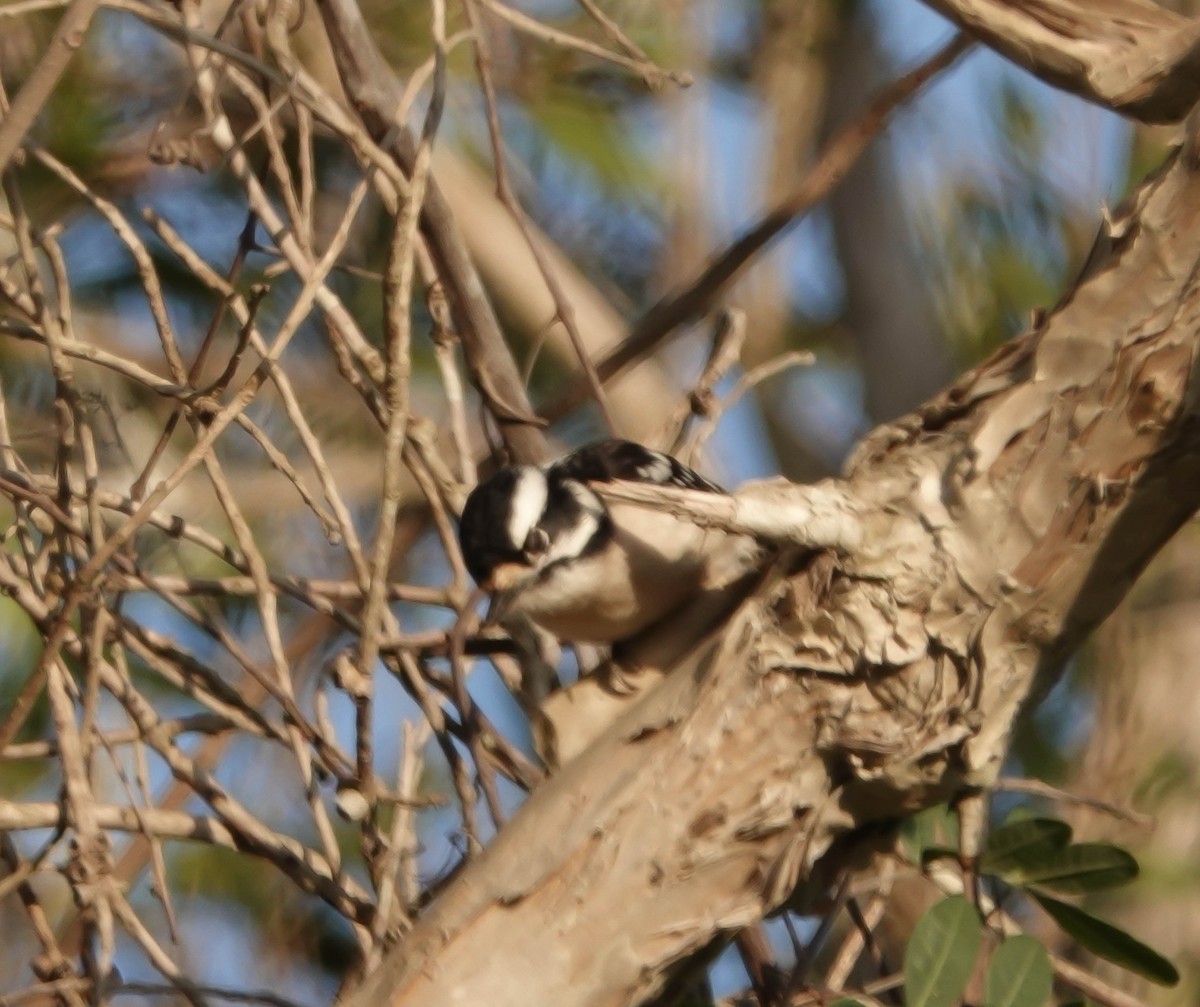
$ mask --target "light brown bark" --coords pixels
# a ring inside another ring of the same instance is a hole
[[[1015,714],[1032,692],[1050,682],[1077,643],[1111,611],[1148,560],[1200,503],[1200,434],[1195,367],[1200,329],[1200,177],[1191,158],[1177,154],[1109,226],[1081,282],[1046,320],[917,412],[877,431],[860,450],[844,480],[795,492],[807,505],[857,513],[861,540],[831,519],[830,549],[813,549],[813,535],[775,570],[761,590],[580,756],[538,790],[482,856],[464,871],[346,1004],[628,1005],[652,998],[689,957],[775,909],[807,882],[818,888],[844,864],[862,828],[992,781],[1002,760]]]
[[[923,0],[929,5],[1017,64],[1055,86],[1147,123],[1175,122],[1183,118],[1200,97],[1200,24],[1147,0]]]

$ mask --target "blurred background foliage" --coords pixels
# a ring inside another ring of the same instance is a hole
[[[1086,255],[1102,214],[1161,159],[1169,134],[1132,125],[1049,89],[982,49],[969,55],[895,118],[831,199],[759,258],[726,299],[749,313],[745,367],[797,348],[815,351],[816,365],[775,375],[723,419],[707,464],[727,484],[779,472],[799,480],[831,475],[864,431],[909,409],[1025,327],[1031,312],[1051,307]],[[913,0],[614,0],[603,7],[658,64],[690,73],[693,85],[648,87],[631,73],[486,20],[511,184],[545,239],[628,322],[682,282],[800,180],[830,133],[859,114],[871,92],[941,44],[950,27]],[[1114,838],[1137,852],[1144,875],[1103,910],[1174,959],[1186,976],[1179,990],[1134,989],[1151,1004],[1195,1004],[1200,994],[1200,687],[1200,531],[1191,526],[1170,546],[1052,694],[1021,725],[1010,771],[1155,815],[1157,827],[1143,830],[1067,803],[1057,808],[1084,838]],[[127,11],[104,8],[37,125],[34,138],[145,231],[185,352],[195,352],[213,315],[212,297],[150,231],[143,210],[159,212],[220,270],[231,261],[247,213],[244,197],[213,150],[193,150],[192,164],[157,164],[150,151],[184,135],[196,113],[188,70],[176,45]],[[354,950],[347,924],[251,860],[200,846],[173,849],[166,863],[180,913],[183,946],[197,977],[274,989],[307,1004],[328,1001]],[[41,228],[60,228],[81,328],[95,344],[153,356],[153,334],[135,266],[92,207],[32,158],[16,172],[28,212]],[[513,240],[489,224],[492,153],[474,64],[466,45],[452,53],[448,116],[438,147],[471,182],[445,186],[469,246]],[[327,395],[325,348],[311,333],[289,351],[290,365],[347,493],[368,519],[379,472],[377,431],[356,397]],[[291,515],[258,451],[227,438],[225,458],[241,485],[257,486],[256,537],[280,567],[301,575],[318,567],[318,536]],[[110,478],[127,486],[167,413],[164,402],[100,377],[93,404]],[[28,457],[48,448],[53,387],[34,347],[0,338],[0,364],[15,443]],[[569,354],[523,311],[521,286],[482,266],[518,360],[532,365],[535,405],[553,401],[570,371]],[[333,284],[369,334],[382,332],[379,276],[391,227],[379,207],[361,215]],[[251,740],[226,751],[218,774],[274,823],[285,821],[298,797],[272,753]],[[424,0],[372,0],[363,6],[385,53],[403,79],[430,53],[429,9]],[[41,52],[59,13],[45,9],[0,18],[0,72],[10,99]],[[37,654],[37,635],[14,604],[0,599],[0,706],[22,685]],[[661,390],[684,391],[701,366],[710,328],[696,325],[642,366]],[[334,222],[357,175],[356,164],[332,138],[317,135],[317,221]],[[0,907],[0,993],[25,985],[33,948],[12,895]],[[422,881],[437,880],[457,859],[456,817],[436,808],[420,814]],[[0,762],[0,796],[52,801],[60,781],[27,758]],[[414,533],[397,576],[435,586],[446,576],[436,540]],[[598,28],[574,3],[540,0],[521,7],[544,23],[592,39]],[[490,718],[525,738],[517,710],[485,668],[472,688]],[[334,88],[318,16],[298,9],[295,47]],[[423,414],[438,417],[440,391],[429,344],[418,339],[413,394]],[[622,427],[645,438],[665,419],[667,400],[641,397],[639,409],[616,409]],[[252,604],[197,598],[239,639],[254,640]],[[396,688],[391,709],[381,698],[381,761],[394,760],[398,724],[415,709]],[[583,409],[554,428],[564,446],[602,434],[595,412]],[[450,792],[447,764],[431,745],[421,789],[430,796]],[[250,253],[240,286],[271,279],[276,257],[262,246]],[[724,956],[712,974],[718,995],[746,985],[735,958]],[[196,572],[201,553],[180,542],[161,567]],[[263,303],[259,322],[268,328],[293,281],[280,280]],[[196,629],[156,601],[161,630],[190,637]],[[192,708],[141,677],[167,715]],[[230,44],[239,44],[238,16],[212,9]],[[202,524],[212,501],[187,498],[186,510]],[[45,714],[29,721],[21,742],[45,736]],[[148,969],[126,948],[126,979]],[[791,954],[783,929],[771,927],[782,961]],[[41,894],[66,915],[66,889]],[[424,611],[401,607],[402,621],[428,620]],[[132,890],[148,906],[148,874]],[[343,842],[351,856],[358,834],[347,825]],[[272,403],[251,410],[268,427]],[[452,4],[450,32],[466,27]]]

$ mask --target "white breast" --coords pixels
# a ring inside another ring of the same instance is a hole
[[[667,615],[699,591],[704,584],[707,561],[714,549],[727,537],[721,532],[704,530],[663,512],[618,503],[610,509],[616,533],[614,543],[597,553],[555,567],[548,576],[520,592],[513,606],[559,637],[577,642],[611,642],[628,638]]]

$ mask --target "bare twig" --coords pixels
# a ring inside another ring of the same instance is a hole
[[[4,172],[71,61],[82,44],[93,16],[102,0],[73,0],[61,19],[49,44],[37,66],[29,76],[0,123],[0,175]]]
[[[615,53],[586,39],[552,27],[497,0],[476,0],[483,4],[489,11],[519,31],[526,33],[546,43],[582,53],[627,69],[643,77],[651,87],[657,87],[669,80],[684,88],[693,82],[689,74],[665,70],[657,66],[627,42],[625,48],[636,51],[632,58]],[[601,18],[599,22],[606,26],[611,35],[614,25],[610,19]]]
[[[674,293],[660,300],[635,324],[623,342],[595,366],[601,378],[607,382],[646,355],[683,324],[702,315],[755,255],[777,236],[829,196],[876,135],[884,129],[896,109],[916,95],[925,84],[951,65],[973,45],[969,37],[960,34],[926,61],[882,90],[859,119],[847,125],[830,140],[822,153],[800,184],[715,258],[701,273]],[[542,410],[552,420],[563,416],[586,398],[586,387],[578,385]]]
[[[1012,793],[1020,793],[1069,804],[1074,804],[1104,813],[1119,820],[1131,823],[1143,829],[1153,829],[1154,817],[1095,798],[1078,795],[1035,779],[1008,777],[1001,777],[996,782],[994,790]]]
[[[466,0],[465,9],[475,32],[474,47],[477,71],[485,101],[498,199],[511,215],[533,258],[555,306],[555,320],[561,323],[566,331],[607,430],[615,437],[618,433],[602,384],[575,320],[574,312],[543,251],[531,233],[526,215],[509,184],[505,163],[505,151],[499,116],[496,92],[491,73],[491,57],[485,35],[477,19],[476,4],[482,2],[491,12],[521,26],[530,22],[547,31],[540,23],[493,0]]]
[[[429,184],[420,223],[438,274],[446,287],[458,324],[468,366],[515,459],[528,462],[542,460],[546,452],[539,421],[533,414],[519,376],[481,282],[454,225],[452,214],[436,183]],[[414,144],[406,129],[396,127],[394,113],[402,97],[397,82],[381,56],[353,0],[320,0],[318,5],[330,37],[342,82],[371,135],[378,140],[394,137],[388,144],[407,175],[412,176],[416,153]]]

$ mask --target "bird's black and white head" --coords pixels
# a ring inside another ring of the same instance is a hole
[[[492,593],[500,611],[519,611],[562,638],[580,642],[609,642],[625,639],[659,619],[694,592],[703,576],[705,533],[690,522],[650,508],[606,504],[591,486],[620,479],[711,492],[723,491],[671,457],[626,441],[608,441],[590,445],[545,466],[513,466],[502,469],[474,489],[463,508],[459,536],[468,570],[480,586]]]
[[[598,496],[580,481],[562,478],[552,467],[514,466],[502,469],[475,488],[466,501],[460,521],[460,540],[469,572],[479,585],[490,592],[514,592],[544,576],[554,565],[575,560],[598,548],[610,530],[610,518]]]

